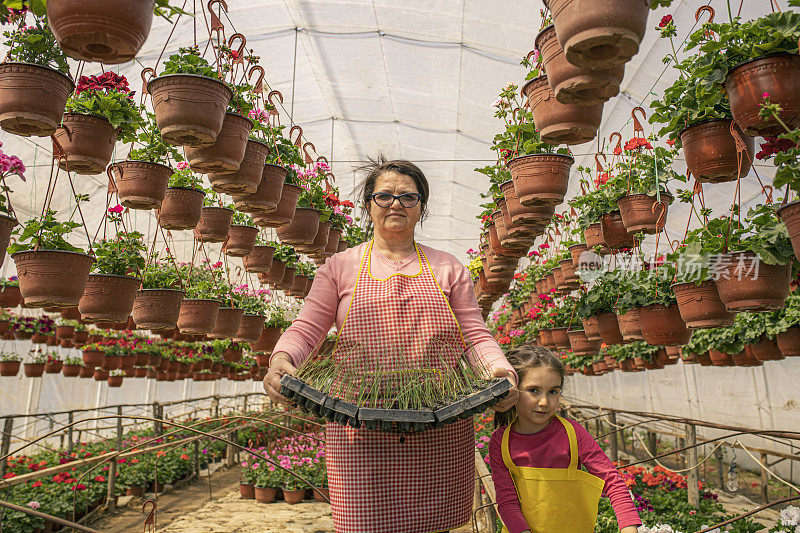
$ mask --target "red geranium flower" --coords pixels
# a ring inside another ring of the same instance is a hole
[[[673,21],[673,19],[672,15],[665,15],[661,20],[659,26],[659,28],[663,28],[667,26],[669,23]]]
[[[762,150],[756,154],[756,158],[762,160],[766,159],[772,156],[790,149],[796,147],[796,144],[792,141],[788,139],[781,139],[774,137],[769,137],[764,137],[766,142],[760,145]]]
[[[647,139],[642,137],[634,137],[625,143],[624,148],[627,151],[629,151],[640,148],[652,149],[652,147]]]

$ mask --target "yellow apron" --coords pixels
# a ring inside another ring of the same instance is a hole
[[[533,533],[592,533],[596,522],[599,502],[604,484],[604,480],[586,472],[578,469],[578,450],[575,431],[571,423],[556,415],[559,421],[563,424],[568,436],[570,452],[570,463],[568,468],[550,468],[518,467],[513,463],[509,450],[509,437],[512,423],[504,431],[502,439],[502,459],[510,472],[516,489],[522,512],[530,528]],[[503,532],[508,533],[508,529],[504,527]]]

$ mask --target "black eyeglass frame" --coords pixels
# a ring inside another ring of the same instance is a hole
[[[370,195],[370,200],[374,201],[379,207],[388,208],[393,204],[395,200],[399,201],[402,207],[409,209],[414,207],[420,202],[422,198],[419,193],[404,193],[400,195],[395,195],[388,193],[383,192],[381,193],[374,193]],[[391,196],[392,200],[388,203],[384,205],[379,202],[376,197],[380,195]],[[412,205],[405,205],[401,198],[405,196],[405,197],[412,196],[416,198],[416,202]]]

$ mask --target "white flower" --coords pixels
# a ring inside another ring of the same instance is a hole
[[[786,508],[781,510],[779,516],[781,525],[786,526],[796,526],[800,525],[800,508],[791,505]]]

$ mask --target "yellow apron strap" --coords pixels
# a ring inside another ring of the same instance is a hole
[[[571,423],[559,416],[555,415],[565,428],[568,438],[570,453],[570,463],[568,467],[568,479],[573,480],[577,478],[578,464],[578,448],[575,430]]]
[[[506,428],[503,433],[502,442],[501,444],[502,456],[504,463],[509,470],[509,471],[516,470],[516,466],[513,461],[510,455],[509,446],[509,440],[510,432],[513,421]]]

